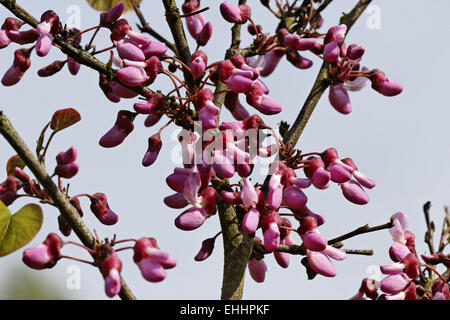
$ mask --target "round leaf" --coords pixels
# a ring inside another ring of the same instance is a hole
[[[36,204],[30,204],[26,205],[13,215],[11,213],[7,207],[0,201],[0,257],[7,255],[21,248],[30,242],[36,235],[42,226],[43,216],[42,210],[40,206]]]
[[[64,109],[56,111],[53,116],[51,121],[50,128],[55,131],[60,131],[66,128],[71,126],[81,120],[81,117],[79,113],[75,109],[71,108],[66,108],[68,109]]]
[[[119,2],[123,3],[125,8],[125,12],[133,9],[133,5],[131,0],[87,0],[88,4],[93,8],[99,11],[106,11],[108,10]],[[137,4],[141,3],[141,0],[135,0]]]
[[[9,159],[6,166],[7,173],[8,177],[10,175],[14,175],[14,170],[17,166],[18,167],[21,169],[23,169],[26,165],[20,157],[19,155],[15,155]]]

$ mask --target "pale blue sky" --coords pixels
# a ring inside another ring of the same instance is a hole
[[[328,221],[319,229],[326,238],[332,238],[367,223],[371,225],[384,223],[398,210],[405,210],[410,220],[410,229],[417,234],[418,251],[423,251],[424,220],[421,208],[425,201],[432,200],[432,212],[437,224],[441,225],[442,205],[450,203],[449,93],[448,60],[450,49],[448,42],[450,1],[444,0],[424,1],[414,0],[374,0],[373,4],[380,8],[381,29],[368,29],[367,24],[368,14],[363,14],[346,39],[350,43],[356,43],[367,48],[362,62],[370,68],[380,68],[405,87],[401,96],[390,98],[379,95],[369,87],[360,92],[350,94],[354,111],[348,116],[339,115],[331,106],[325,96],[319,103],[305,130],[298,147],[306,152],[323,150],[329,147],[337,148],[341,156],[353,158],[361,171],[377,180],[377,186],[368,192],[371,202],[365,206],[357,206],[345,201],[337,185],[323,191],[308,188],[309,205],[314,211],[323,215]],[[174,219],[181,211],[167,208],[161,200],[172,192],[164,183],[174,166],[170,154],[175,144],[171,139],[174,127],[163,133],[164,146],[158,161],[149,169],[140,165],[147,146],[147,138],[157,130],[143,127],[141,119],[137,119],[135,132],[120,147],[106,150],[98,146],[98,139],[113,125],[118,109],[132,109],[133,99],[114,104],[106,100],[98,86],[98,73],[83,67],[77,77],[70,76],[66,69],[51,78],[41,79],[36,74],[37,70],[56,59],[65,59],[54,47],[46,58],[32,57],[32,66],[19,84],[9,88],[1,87],[1,107],[25,140],[33,147],[38,134],[55,110],[67,107],[76,107],[82,115],[82,122],[56,136],[50,151],[53,155],[73,145],[79,150],[80,173],[71,181],[71,193],[105,192],[108,196],[111,208],[119,214],[119,223],[112,227],[102,226],[90,212],[88,203],[84,202],[86,223],[103,237],[117,233],[119,238],[150,236],[157,238],[161,249],[169,251],[178,264],[162,283],[152,284],[142,279],[129,251],[122,254],[124,266],[122,274],[138,297],[144,299],[217,299],[220,295],[223,253],[221,237],[216,243],[216,250],[209,259],[201,263],[193,261],[202,240],[215,234],[219,229],[218,217],[210,218],[201,229],[190,232],[179,231],[174,225]],[[318,276],[314,281],[308,281],[299,257],[291,257],[291,266],[286,270],[279,268],[272,255],[265,258],[269,269],[264,283],[258,285],[248,276],[246,280],[244,299],[347,299],[355,293],[369,265],[389,263],[388,250],[392,239],[387,231],[378,232],[344,242],[347,248],[373,248],[376,254],[372,257],[350,256],[342,262],[335,262],[337,277],[331,279]],[[314,67],[305,71],[294,69],[284,60],[272,76],[264,80],[271,90],[270,95],[281,103],[285,109],[278,115],[263,118],[274,127],[281,120],[293,121],[312,85],[320,65],[319,59],[307,54],[314,62]],[[52,270],[37,271],[28,269],[21,261],[22,249],[0,260],[0,289],[7,280],[8,273],[21,270],[50,282],[73,298],[105,298],[102,278],[97,269],[81,264],[81,290],[66,290],[67,269],[73,262],[62,261]],[[82,1],[17,1],[35,16],[51,8],[66,22],[69,15],[66,11],[70,5],[80,5],[82,27],[87,28],[97,23],[99,15]],[[201,3],[212,8],[204,14],[214,25],[214,35],[206,50],[211,61],[221,59],[230,39],[229,24],[223,21],[218,12],[218,1],[205,1]],[[160,1],[143,0],[142,10],[154,28],[169,36]],[[341,12],[348,11],[356,1],[335,0],[326,11],[324,30],[337,23]],[[27,247],[41,243],[49,232],[57,229],[57,211],[45,206],[44,226],[38,235]],[[267,30],[273,30],[277,22],[258,4],[254,6],[253,19]],[[12,64],[15,45],[0,51],[1,74]],[[10,147],[0,138],[0,168],[4,168],[7,160],[13,153]],[[77,255],[80,249],[64,247],[64,252]],[[167,88],[167,81],[155,83],[152,88]],[[25,202],[18,201],[10,208],[16,212]],[[5,8],[0,8],[1,20],[9,16]],[[132,14],[127,17],[134,24],[136,18]],[[243,42],[248,45],[249,37],[245,36]],[[255,181],[264,179],[255,175]],[[80,257],[89,258],[84,252]]]

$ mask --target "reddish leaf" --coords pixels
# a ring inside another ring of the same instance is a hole
[[[66,108],[68,109],[64,109],[56,111],[53,116],[51,121],[50,128],[55,131],[60,131],[66,128],[71,126],[81,120],[81,116],[80,115],[75,109],[71,108]]]
[[[20,157],[19,155],[15,155],[9,159],[6,166],[7,173],[8,177],[10,175],[14,175],[14,170],[17,166],[18,167],[21,169],[23,169],[26,165]]]

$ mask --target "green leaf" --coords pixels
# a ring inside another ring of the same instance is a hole
[[[75,109],[71,108],[66,108],[68,109],[64,109],[56,111],[53,116],[51,121],[50,128],[55,131],[60,131],[64,129],[73,125],[81,120],[81,116],[80,115]]]
[[[43,216],[42,210],[40,206],[36,204],[30,204],[26,205],[13,215],[11,213],[7,207],[0,200],[0,257],[7,255],[21,248],[30,242],[36,235],[42,226]]]
[[[14,175],[14,170],[17,166],[18,167],[21,169],[23,169],[26,165],[19,155],[15,155],[8,160],[6,167],[7,175]]]
[[[99,11],[106,11],[108,10],[119,2],[123,3],[125,7],[125,12],[134,9],[131,0],[87,0],[87,3],[93,8]],[[137,4],[141,3],[141,0],[135,0]]]

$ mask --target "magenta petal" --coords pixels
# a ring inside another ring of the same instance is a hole
[[[135,61],[145,61],[145,57],[144,53],[134,42],[129,39],[125,39],[118,41],[116,44],[117,51],[120,57],[120,58]]]
[[[158,261],[153,260],[149,258],[145,258],[138,263],[137,264],[139,268],[144,279],[150,282],[159,282],[163,280],[166,276],[166,272],[162,266]]]
[[[192,61],[190,65],[192,76],[193,74],[194,78],[198,78],[204,71],[206,67],[204,60],[199,56]]]
[[[256,103],[252,103],[252,106],[262,113],[266,115],[272,115],[280,113],[282,110],[282,106],[276,101],[270,97],[264,94],[265,95],[260,96],[260,97]]]
[[[149,79],[144,69],[130,66],[131,67],[126,67],[118,70],[117,72],[117,76],[122,83],[128,86],[135,87],[140,85]]]
[[[217,175],[223,178],[232,178],[235,172],[235,167],[233,163],[229,160],[229,158],[220,153],[216,153],[213,158],[213,167]]]
[[[49,254],[47,245],[42,244],[34,248],[32,248],[26,249],[23,253],[23,257],[22,261],[29,267],[38,270],[47,268],[47,264],[52,260],[52,258]]]
[[[116,269],[112,269],[109,273],[107,277],[105,279],[105,292],[108,297],[113,297],[119,293],[121,289],[120,275],[118,271]]]
[[[175,194],[168,196],[164,198],[164,203],[169,207],[175,209],[180,209],[185,207],[189,204],[184,197],[183,193],[175,193]]]
[[[260,214],[258,210],[254,208],[250,208],[250,209],[244,216],[242,223],[243,229],[245,233],[250,234],[254,233],[258,227],[260,218]]]
[[[388,276],[380,282],[380,289],[384,292],[388,294],[396,294],[404,290],[411,281],[404,273],[400,273],[398,274],[390,275]]]
[[[389,80],[384,82],[383,82],[379,91],[382,94],[389,97],[394,96],[399,94],[403,91],[403,87],[399,84],[391,80]]]
[[[225,82],[225,83],[233,92],[237,93],[241,93],[248,92],[251,88],[253,84],[253,80],[239,74],[232,74]]]
[[[24,74],[24,73],[20,68],[13,65],[7,71],[4,75],[1,81],[4,86],[10,86],[14,85],[20,81]]]
[[[290,254],[285,252],[281,252],[275,251],[274,254],[274,256],[278,264],[283,268],[288,268],[288,267],[290,263]],[[284,238],[280,243],[289,245],[291,243],[286,243]]]
[[[344,183],[340,185],[343,192],[344,197],[351,202],[359,205],[363,205],[368,203],[369,202],[369,198],[365,192],[362,188],[356,181],[352,180],[349,181]]]
[[[117,223],[118,221],[118,215],[113,212],[112,210],[108,209],[107,214],[99,216],[98,217],[99,221],[103,224],[108,225],[113,225]]]
[[[345,259],[347,255],[345,251],[341,249],[336,248],[332,246],[327,245],[326,250],[325,248],[324,253],[332,259],[340,261]]]
[[[311,186],[312,182],[310,179],[306,178],[295,178],[294,180],[293,178],[291,182],[298,187],[303,189],[307,188]]]
[[[265,249],[271,252],[275,251],[278,247],[280,243],[280,232],[278,227],[276,223],[271,223],[268,229],[266,229],[263,235],[264,235],[264,243]]]
[[[189,209],[180,214],[176,219],[175,222],[176,227],[182,230],[189,231],[199,228],[205,221],[206,219],[206,215],[207,215],[204,209],[194,207],[194,208]]]
[[[326,188],[328,187],[328,183],[330,179],[330,173],[326,170],[323,168],[319,168],[315,170],[312,177],[312,182],[314,186],[320,189]]]
[[[220,11],[222,16],[227,22],[234,23],[240,23],[241,19],[241,10],[236,6],[226,1],[220,5]]]
[[[307,256],[308,262],[312,269],[319,274],[320,274],[327,277],[332,277],[336,276],[336,272],[334,267],[327,255],[321,252],[317,252],[309,250],[307,250]]]
[[[401,263],[398,262],[393,264],[388,265],[384,265],[380,266],[380,269],[383,274],[396,274],[400,273],[405,269],[405,265]]]
[[[38,56],[42,57],[47,55],[51,48],[53,40],[52,36],[49,34],[44,34],[46,35],[41,35],[38,39],[36,45],[36,52]]]
[[[258,201],[258,196],[255,188],[249,179],[245,178],[243,180],[243,185],[241,193],[241,198],[243,203],[245,207],[254,207]]]
[[[358,182],[363,186],[369,189],[371,189],[376,186],[376,181],[366,176],[360,172],[356,170],[354,172],[353,170],[353,175]]]
[[[334,42],[330,42],[324,46],[324,50],[323,55],[324,60],[330,63],[334,63],[338,62],[340,51],[340,47],[339,49],[338,43]]]
[[[260,283],[264,282],[265,278],[265,275],[267,271],[267,267],[264,261],[265,260],[257,260],[253,258],[249,260],[248,265],[249,272],[254,281]]]
[[[407,246],[397,241],[393,243],[389,250],[389,254],[391,258],[394,262],[398,262],[402,260],[410,253],[411,253]]]
[[[184,196],[186,200],[194,206],[199,206],[199,201],[198,192],[200,188],[201,184],[201,181],[199,173],[197,171],[193,171],[187,178],[184,184],[183,193]]]
[[[294,185],[293,185],[284,189],[283,194],[284,203],[291,209],[298,209],[302,208],[306,205],[307,201],[307,197],[306,196],[300,188]]]
[[[351,174],[346,168],[338,163],[334,162],[328,167],[328,171],[330,172],[331,180],[336,183],[342,183],[346,182],[350,180],[352,175]]]
[[[337,84],[333,84],[330,86],[329,95],[329,99],[330,103],[336,110],[337,111],[343,114],[348,114],[350,113],[352,109],[349,96],[348,95],[347,91],[341,83]]]
[[[304,246],[308,249],[312,251],[316,251],[319,252],[325,250],[327,246],[327,242],[320,234],[320,233],[313,231],[309,231],[304,234],[300,234],[303,241]]]

